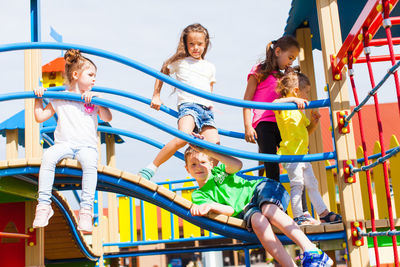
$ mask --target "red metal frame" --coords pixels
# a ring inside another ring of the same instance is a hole
[[[377,56],[370,56],[370,61],[373,62],[378,62],[391,61],[391,56],[389,55],[381,55]],[[355,63],[357,64],[360,63],[365,63],[367,62],[366,57],[359,57]],[[395,54],[394,56],[396,60],[400,60],[400,54]]]
[[[358,58],[362,51],[363,47],[362,43],[362,39],[360,40],[358,36],[362,31],[363,27],[368,27],[368,33],[373,37],[381,26],[383,18],[382,17],[382,13],[377,10],[376,7],[380,2],[380,0],[369,0],[365,5],[358,18],[349,33],[341,48],[337,54],[332,61],[332,70],[334,74],[333,77],[337,74],[340,74],[343,69],[346,61],[342,60],[347,57],[348,51],[353,51],[354,58]],[[398,2],[400,0],[389,0],[390,4],[394,7]],[[399,19],[395,18],[395,23]]]
[[[351,228],[352,244],[355,246],[363,246],[364,244],[364,238],[363,238],[358,234],[357,227],[358,227],[362,230],[364,230],[363,223],[361,222],[357,222],[357,221],[355,222],[351,222]]]

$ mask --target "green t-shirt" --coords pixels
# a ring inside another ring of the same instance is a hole
[[[226,173],[224,164],[220,164],[212,169],[211,174],[204,186],[196,190],[192,194],[192,202],[198,205],[206,203],[211,203],[216,202],[225,205],[231,206],[234,210],[233,216],[236,217],[241,213],[243,209],[250,201],[253,195],[255,188],[262,179],[256,180],[247,180],[240,177],[235,174],[230,174]]]

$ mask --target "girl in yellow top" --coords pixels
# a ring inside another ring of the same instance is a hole
[[[299,225],[304,224],[312,224],[303,214],[303,210],[301,196],[304,186],[305,186],[310,199],[313,206],[323,223],[337,223],[342,221],[341,216],[329,211],[323,201],[318,189],[318,182],[315,177],[312,169],[312,165],[308,162],[295,162],[291,163],[282,163],[283,167],[286,169],[290,181],[291,193],[291,202],[294,219]],[[308,153],[309,136],[315,129],[319,121],[320,115],[317,111],[311,111],[311,121],[307,118],[303,112],[299,110],[283,110],[281,111],[275,111],[276,120],[281,134],[282,139],[278,153],[280,155],[303,155]],[[298,71],[294,70],[285,75],[279,82],[277,88],[277,93],[282,97],[275,100],[276,103],[295,102],[299,108],[304,108],[308,101],[307,101],[310,90],[310,83],[308,78],[303,74]]]

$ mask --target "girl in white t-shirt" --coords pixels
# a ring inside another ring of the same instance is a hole
[[[161,72],[167,75],[175,74],[177,80],[204,91],[213,92],[213,84],[216,82],[215,77],[215,65],[203,59],[206,53],[209,45],[209,35],[207,29],[200,24],[193,24],[186,27],[182,32],[176,53],[165,62],[162,67]],[[212,102],[206,99],[201,98],[178,89],[175,89],[178,97],[177,105],[179,114],[178,119],[178,129],[189,134],[194,131],[204,136],[207,141],[215,143],[219,143],[219,136],[216,127],[212,110]],[[164,146],[153,161],[147,167],[140,170],[139,175],[147,179],[151,179],[154,175],[158,167],[174,155],[176,151],[186,145],[187,142],[178,138],[175,138]],[[160,97],[160,93],[163,82],[156,79],[151,105],[150,103],[151,108],[159,110],[162,103]]]
[[[81,94],[86,103],[59,99],[53,99],[44,109],[42,98],[35,98],[34,112],[36,121],[40,123],[50,118],[57,112],[58,118],[57,125],[54,135],[55,143],[44,152],[39,174],[39,194],[35,217],[33,224],[33,228],[44,227],[47,225],[50,218],[54,213],[51,207],[51,193],[54,180],[55,165],[64,158],[76,158],[80,163],[82,167],[82,191],[79,215],[79,219],[78,230],[92,232],[92,222],[93,214],[92,210],[97,181],[97,162],[98,158],[97,145],[97,129],[98,123],[97,114],[105,122],[111,121],[112,115],[109,109],[104,107],[94,105],[90,104],[92,97],[100,97],[99,93],[90,92],[95,83],[97,68],[91,60],[82,56],[79,50],[69,49],[64,56],[66,61],[65,68],[65,75],[67,86],[66,92],[76,93]],[[36,96],[42,97],[45,89],[39,88],[34,90]]]

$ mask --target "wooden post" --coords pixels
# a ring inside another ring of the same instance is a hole
[[[360,221],[364,219],[363,209],[361,208],[362,202],[360,186],[358,175],[355,176],[357,182],[350,184],[344,183],[344,177],[343,162],[347,160],[356,160],[356,151],[352,125],[350,122],[350,132],[346,134],[339,133],[338,128],[338,121],[336,117],[337,112],[342,111],[350,111],[350,107],[349,94],[346,82],[346,74],[342,73],[343,78],[339,81],[333,80],[330,60],[330,56],[336,54],[339,50],[342,44],[340,24],[338,10],[337,0],[316,0],[316,6],[318,14],[319,27],[325,75],[329,88],[329,92],[333,117],[333,121],[334,133],[338,163],[338,171],[337,175],[339,190],[340,202],[340,206],[347,235],[349,259],[349,266],[360,267],[369,266],[369,259],[367,243],[365,241],[363,246],[359,247],[352,244],[350,223],[356,221]]]
[[[312,50],[311,35],[310,28],[300,28],[296,30],[296,37],[300,45],[301,49],[299,56],[299,63],[302,71],[309,79],[311,84],[310,100],[318,100],[316,85],[313,59]],[[330,204],[326,171],[324,161],[320,161],[318,162],[313,162],[312,164],[314,173],[318,181],[319,185],[319,190],[324,202],[329,208]],[[323,144],[321,128],[319,123],[314,132],[310,135],[309,140],[309,150],[310,154],[321,153],[323,152]],[[310,110],[307,110],[307,114],[310,119]]]
[[[16,129],[8,130],[7,128],[6,133],[6,159],[8,160],[13,159],[17,159],[18,157],[18,129]]]
[[[25,266],[45,267],[44,242],[44,228],[38,228],[34,231],[36,231],[36,244],[33,246],[29,246],[26,239],[25,252]],[[27,233],[28,229],[33,226],[32,225],[33,220],[35,215],[36,201],[25,201],[25,229]]]
[[[39,142],[39,124],[35,120],[33,111],[34,103],[34,99],[26,99],[25,102],[25,155],[26,159],[36,157],[40,157],[42,153],[42,148]],[[41,55],[40,50],[25,50],[24,58],[25,62],[25,91],[33,91],[33,89],[39,86],[39,82],[41,74]]]
[[[108,241],[110,242],[118,242],[118,208],[116,194],[112,193],[107,193],[108,203],[108,224],[109,222]],[[116,167],[115,148],[115,136],[111,134],[105,134],[106,149],[107,161],[107,165],[111,167]],[[117,252],[120,250],[116,245],[111,247],[105,247],[105,252]]]

